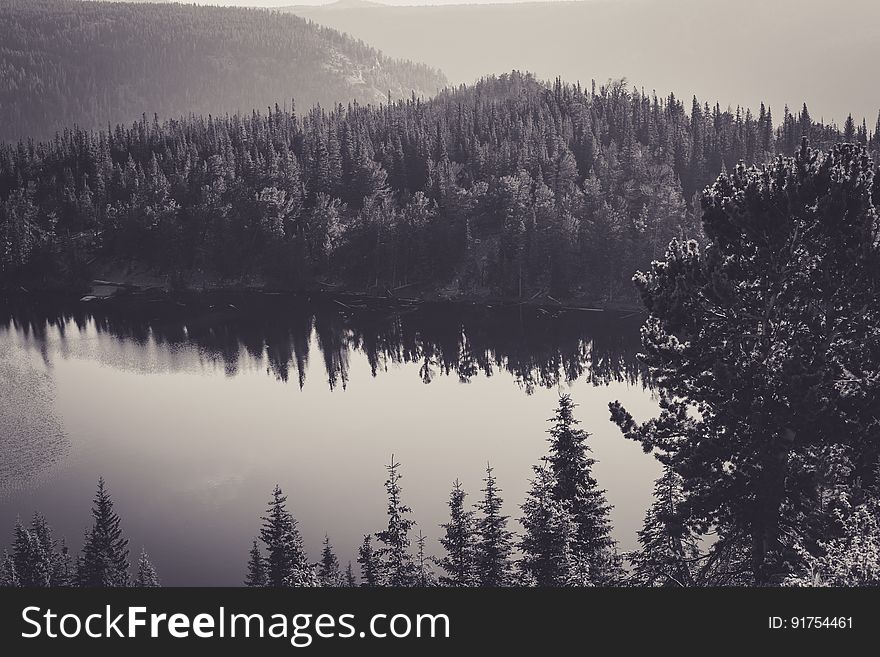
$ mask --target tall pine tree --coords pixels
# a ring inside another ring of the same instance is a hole
[[[379,556],[374,549],[372,545],[372,535],[366,534],[358,551],[358,562],[360,567],[362,586],[367,587],[378,587],[383,585],[382,570],[382,565]]]
[[[499,496],[501,491],[498,487],[491,466],[487,465],[483,498],[477,505],[481,515],[476,524],[476,532],[478,537],[476,561],[479,585],[485,587],[503,587],[511,584],[511,556],[513,549],[513,533],[507,529],[508,516],[502,514],[503,499]]]
[[[297,526],[297,522],[287,510],[285,497],[280,487],[276,484],[264,518],[260,534],[267,551],[266,564],[266,579],[268,587],[300,587],[317,585],[313,569],[308,562]]]
[[[466,494],[457,478],[453,485],[448,503],[450,514],[449,522],[442,524],[445,533],[440,542],[447,554],[436,562],[446,572],[446,576],[441,576],[439,580],[443,586],[464,587],[475,586],[478,580],[476,571],[477,561],[477,548],[474,512],[465,509],[464,502]]]
[[[562,395],[560,399],[549,433],[549,453],[546,459],[549,471],[553,479],[553,497],[565,505],[577,526],[577,538],[573,549],[576,556],[589,564],[593,583],[597,585],[614,583],[621,574],[614,542],[611,538],[611,527],[609,518],[610,506],[605,499],[605,491],[599,488],[591,470],[596,461],[589,456],[590,449],[586,443],[589,434],[577,428],[578,422],[573,413],[575,406],[569,395]]]
[[[102,476],[99,480],[92,510],[93,526],[87,533],[81,555],[77,565],[76,581],[79,586],[92,587],[124,587],[130,584],[128,539],[124,538],[120,518],[113,508],[113,503]]]
[[[628,556],[633,569],[633,579],[639,586],[666,586],[687,587],[695,584],[699,553],[697,536],[688,525],[686,510],[682,508],[685,500],[682,488],[682,478],[668,467],[656,482],[654,489],[654,502],[647,512],[642,529],[638,531],[639,549]]]
[[[266,562],[261,553],[256,539],[254,539],[249,555],[247,569],[247,573],[244,584],[248,587],[263,587],[267,586]]]
[[[385,485],[388,501],[387,510],[388,524],[386,529],[377,533],[377,539],[383,546],[377,550],[382,565],[383,581],[387,586],[398,587],[411,586],[415,578],[415,568],[410,550],[411,540],[408,534],[416,522],[410,518],[411,508],[402,503],[400,482],[399,463],[395,462],[392,454],[391,462],[387,467],[389,473]]]
[[[318,580],[321,586],[328,587],[338,587],[343,585],[342,575],[337,557],[334,552],[328,536],[325,534],[321,558],[318,564],[317,571]]]
[[[144,548],[142,550],[138,562],[137,572],[135,577],[134,584],[136,587],[147,588],[159,587],[160,583],[157,573]]]

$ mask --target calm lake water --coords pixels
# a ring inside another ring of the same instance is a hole
[[[632,549],[660,466],[610,424],[607,402],[620,398],[639,421],[656,412],[656,402],[642,384],[636,358],[641,317],[577,311],[557,313],[531,308],[485,308],[463,305],[425,305],[399,310],[364,310],[332,301],[267,295],[228,296],[181,303],[145,299],[99,303],[17,302],[0,311],[0,545],[10,545],[16,515],[27,519],[38,509],[75,550],[80,547],[97,478],[105,476],[134,556],[145,546],[167,585],[240,585],[244,576],[247,554],[273,485],[282,485],[311,555],[316,559],[327,532],[344,568],[365,535],[384,527],[386,465],[393,454],[402,464],[404,497],[435,555],[452,480],[458,477],[476,502],[487,462],[491,462],[505,498],[505,511],[517,519],[533,465],[546,451],[546,430],[560,393],[571,392],[597,461],[594,472],[613,506],[614,535],[622,550]]]

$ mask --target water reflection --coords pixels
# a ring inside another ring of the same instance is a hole
[[[636,357],[641,317],[517,307],[487,309],[468,305],[429,305],[358,309],[355,302],[285,296],[240,294],[177,301],[140,299],[84,304],[32,298],[7,304],[0,312],[0,548],[8,546],[16,516],[41,511],[74,549],[79,549],[97,476],[106,477],[135,553],[146,546],[166,585],[236,585],[242,582],[247,553],[271,487],[278,482],[287,493],[311,555],[317,559],[325,531],[329,534],[343,564],[353,559],[364,534],[381,528],[385,521],[384,466],[392,452],[403,465],[404,496],[435,555],[451,482],[459,477],[475,502],[489,460],[504,491],[504,512],[515,520],[534,464],[546,452],[546,422],[557,402],[557,387],[571,392],[598,461],[593,471],[613,505],[614,534],[623,550],[632,549],[658,472],[656,462],[608,422],[607,402],[618,398],[642,421],[656,413],[656,402],[643,385]]]
[[[358,302],[281,295],[229,294],[181,302],[135,299],[86,304],[60,304],[56,301],[32,300],[8,305],[0,320],[46,354],[48,343],[57,340],[62,349],[69,333],[107,335],[139,346],[197,347],[199,364],[206,360],[220,362],[228,375],[263,365],[281,381],[295,380],[301,388],[305,385],[312,344],[317,344],[330,390],[347,385],[352,352],[364,354],[375,377],[393,365],[414,363],[424,384],[439,376],[455,376],[462,382],[506,370],[527,393],[583,378],[596,385],[614,382],[638,383],[642,372],[636,357],[641,316],[517,306],[488,307],[469,304],[427,304],[387,307],[351,305]],[[196,366],[192,352],[177,352],[175,370]]]

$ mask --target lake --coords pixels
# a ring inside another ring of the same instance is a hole
[[[434,554],[440,554],[439,536],[453,479],[460,478],[472,503],[478,500],[487,461],[493,466],[509,515],[517,519],[532,467],[546,451],[546,429],[561,393],[570,392],[596,458],[594,473],[613,506],[614,535],[622,551],[633,549],[660,465],[609,422],[608,402],[619,398],[639,421],[654,415],[658,403],[644,384],[636,356],[641,315],[543,309],[527,306],[487,307],[463,304],[429,304],[360,308],[360,302],[342,299],[246,293],[196,297],[183,301],[139,297],[87,303],[32,298],[9,302],[0,312],[0,545],[10,545],[16,516],[27,519],[38,509],[74,550],[81,546],[97,478],[104,475],[130,542],[133,561],[145,546],[165,585],[241,585],[251,543],[273,486],[280,483],[311,555],[316,561],[326,532],[344,568],[366,534],[384,528],[386,465],[392,456],[402,464],[404,498]]]

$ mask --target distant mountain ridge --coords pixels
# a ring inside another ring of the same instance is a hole
[[[871,126],[877,116],[880,99],[873,81],[874,64],[880,60],[880,3],[875,0],[839,0],[830,7],[826,0],[601,0],[496,4],[424,5],[412,6],[365,6],[358,0],[343,0],[355,6],[291,6],[283,9],[364,40],[391,56],[404,56],[442,69],[452,83],[471,83],[485,75],[503,73],[512,69],[529,70],[544,79],[560,78],[587,84],[626,77],[634,85],[651,84],[647,91],[664,89],[688,100],[694,93],[726,104],[754,107],[761,101],[770,102],[775,117],[781,120],[786,102],[794,113],[806,100],[812,113],[842,126],[850,111],[859,124],[864,116]]]
[[[392,59],[360,41],[290,14],[270,10],[157,3],[84,2],[72,0],[3,0],[0,11],[0,139],[45,138],[64,126],[100,127],[157,113],[162,117],[247,111],[276,105],[289,106],[292,99],[303,109],[319,104],[383,102],[389,94],[394,98],[431,95],[445,84],[443,73],[420,64]]]

